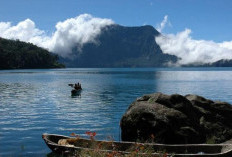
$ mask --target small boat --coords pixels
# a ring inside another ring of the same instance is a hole
[[[82,89],[72,89],[71,94],[73,96],[77,96],[81,94]]]
[[[83,151],[93,152],[97,150],[99,153],[104,154],[117,153],[117,156],[123,155],[127,155],[133,153],[137,153],[137,156],[154,156],[177,157],[232,157],[232,143],[216,144],[192,144],[170,145],[164,144],[148,143],[126,142],[101,141],[82,138],[78,138],[60,135],[52,134],[43,134],[42,137],[49,148],[55,153],[62,155],[67,155],[78,156]]]

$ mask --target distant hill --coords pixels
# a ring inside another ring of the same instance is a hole
[[[20,42],[22,41],[16,40],[11,40],[0,38],[0,69],[24,69],[45,68],[58,68],[63,67],[65,66],[59,63],[58,62],[58,56],[49,52],[46,50],[42,48],[36,46],[30,43]]]
[[[210,64],[206,64],[206,66],[213,67],[232,67],[232,60],[220,60],[218,61]]]
[[[178,57],[171,55],[163,54],[159,46],[155,40],[155,36],[161,35],[158,31],[151,26],[131,27],[126,27],[118,25],[112,25],[104,28],[101,33],[96,39],[97,43],[88,43],[84,45],[80,52],[77,47],[73,49],[73,54],[78,54],[75,58],[71,59],[66,59],[62,58],[61,61],[63,63],[68,67],[161,67],[165,66],[169,61],[176,62]]]
[[[211,63],[203,63],[191,64],[181,65],[184,67],[232,67],[232,60],[226,59],[221,59],[223,60],[219,60],[215,62]]]

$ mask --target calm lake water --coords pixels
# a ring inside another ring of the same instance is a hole
[[[44,132],[49,133],[69,135],[73,132],[85,137],[85,131],[95,131],[97,134],[96,139],[107,139],[109,136],[115,140],[120,140],[120,133],[119,122],[121,117],[131,102],[140,96],[147,93],[162,92],[168,94],[178,93],[181,94],[198,94],[210,99],[225,101],[232,103],[232,68],[167,68],[161,69],[153,68],[123,69],[66,69],[44,70],[6,70],[0,71],[0,156],[45,156],[51,152],[47,147],[41,137]],[[81,82],[83,89],[80,97],[71,97],[71,88],[67,84],[76,82]]]

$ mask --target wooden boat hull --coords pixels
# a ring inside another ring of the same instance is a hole
[[[71,91],[71,95],[73,96],[77,96],[81,94],[82,89],[76,89],[78,90],[74,89]]]
[[[155,153],[150,153],[149,155],[145,153],[140,153],[137,155],[142,156],[156,156],[162,154],[158,152],[167,153],[168,156],[173,157],[232,157],[232,144],[193,144],[173,145],[157,144],[145,143],[125,142],[121,142],[99,141],[94,141],[86,139],[80,138],[77,143],[79,142],[83,144],[84,143],[88,144],[89,145],[94,142],[96,146],[97,145],[101,143],[101,144],[105,145],[104,149],[100,149],[99,151],[103,153],[109,153],[115,151],[114,149],[113,151],[112,145],[116,146],[118,148],[117,152],[121,154],[130,154],[130,153],[135,150],[131,150],[127,149],[132,147],[136,148],[139,146],[148,147],[152,147],[153,150],[154,148]],[[91,151],[95,150],[82,145],[69,146],[65,145],[59,145],[58,142],[61,139],[74,139],[74,138],[66,136],[61,135],[49,134],[43,134],[42,137],[49,148],[54,152],[62,155],[69,154],[77,154],[83,150]]]

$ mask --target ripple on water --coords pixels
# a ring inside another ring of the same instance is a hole
[[[25,70],[0,72],[0,156],[28,156],[36,154],[38,156],[46,156],[50,151],[41,139],[41,136],[43,132],[69,135],[74,132],[86,138],[85,131],[96,131],[98,139],[106,139],[108,135],[112,137],[118,141],[120,136],[119,123],[120,119],[130,103],[136,98],[147,93],[162,92],[169,94],[175,93],[186,94],[192,93],[201,95],[210,99],[225,101],[232,103],[231,97],[232,85],[232,73],[231,69],[226,71],[206,71],[196,70],[192,71],[153,69],[61,69],[59,70]],[[67,84],[76,82],[81,82],[84,89],[79,97],[71,97],[71,89]],[[214,85],[220,83],[220,87]]]

